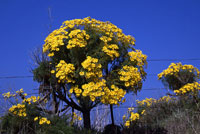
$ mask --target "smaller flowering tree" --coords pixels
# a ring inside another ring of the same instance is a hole
[[[199,78],[200,73],[198,69],[192,65],[183,65],[180,63],[171,63],[171,65],[169,67],[159,74],[158,75],[158,79],[163,81],[161,82],[165,83],[163,84],[169,87],[169,89],[174,90],[180,89],[182,86],[188,83],[192,83],[197,81]]]
[[[183,65],[180,63],[171,63],[171,65],[165,70],[162,73],[158,74],[158,78],[162,80],[168,87],[174,91],[175,95],[180,96],[187,97],[191,97],[196,101],[198,100],[196,99],[200,97],[199,96],[200,85],[197,81],[199,78],[200,73],[198,69],[192,65]]]

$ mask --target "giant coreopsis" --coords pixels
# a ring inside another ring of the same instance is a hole
[[[106,104],[118,104],[122,101],[124,96],[128,91],[132,91],[136,93],[141,88],[142,84],[142,80],[145,78],[146,74],[143,67],[147,64],[146,61],[147,56],[141,53],[141,51],[134,48],[135,44],[135,40],[132,36],[124,34],[121,29],[109,22],[105,22],[94,19],[88,17],[83,19],[76,19],[63,22],[62,26],[51,33],[48,36],[45,40],[45,43],[43,47],[43,52],[46,52],[50,58],[51,62],[51,66],[53,66],[52,74],[54,74],[57,79],[58,83],[65,85],[66,97],[70,97],[74,96],[77,100],[78,105],[85,107],[85,101],[81,101],[86,99],[90,99],[91,103],[100,102]]]
[[[180,63],[171,63],[168,68],[164,70],[159,74],[158,75],[158,79],[161,79],[164,83],[166,85],[170,88],[168,89],[176,90],[180,89],[180,88],[188,83],[192,83],[197,81],[199,79],[200,73],[198,69],[192,65],[186,65],[188,64],[183,65]]]

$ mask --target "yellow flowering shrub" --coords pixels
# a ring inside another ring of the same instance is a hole
[[[20,97],[22,98],[22,102],[15,105],[12,105],[9,109],[8,111],[14,115],[21,117],[27,117],[28,113],[27,111],[27,107],[29,107],[31,103],[32,104],[38,105],[38,103],[37,103],[40,99],[39,95],[38,97],[34,96],[29,96],[31,97],[27,98],[26,99],[27,93],[24,93],[23,89],[21,89],[19,90],[14,93],[10,93],[10,92],[2,94],[5,98],[13,97],[18,98],[16,97]],[[40,126],[42,124],[50,124],[50,120],[46,120],[48,119],[44,117],[39,117],[39,122]],[[34,121],[38,120],[38,117],[36,117],[35,116]]]
[[[142,116],[143,118],[145,114],[146,116],[147,114],[146,110],[148,109],[145,110],[145,108],[151,108],[149,109],[153,108],[149,106],[153,106],[151,105],[161,102],[168,102],[166,103],[171,102],[169,101],[176,99],[169,96],[164,96],[158,99],[151,98],[147,98],[141,101],[137,100],[136,100],[138,108],[137,111],[139,112],[134,112],[134,108],[132,107],[128,108],[128,111],[126,115],[123,115],[123,121],[125,126],[129,128],[129,127],[131,124],[132,123],[138,120],[142,120]]]
[[[177,90],[184,86],[185,84],[190,83],[196,82],[200,77],[200,73],[198,69],[192,65],[186,65],[188,64],[183,65],[180,63],[171,63],[168,68],[164,70],[159,74],[158,75],[158,79],[161,79],[165,86],[166,86],[170,87],[168,88],[174,91],[175,90]]]

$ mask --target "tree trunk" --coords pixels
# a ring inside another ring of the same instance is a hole
[[[89,129],[91,129],[90,118],[90,111],[89,110],[87,111],[83,111],[83,116],[84,128]]]
[[[112,125],[114,126],[114,120],[113,109],[113,105],[110,104],[110,108],[111,114]]]

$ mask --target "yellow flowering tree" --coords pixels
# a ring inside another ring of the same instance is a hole
[[[192,98],[196,103],[199,99],[199,96],[200,84],[197,82],[199,78],[200,73],[198,69],[192,65],[183,65],[180,63],[171,63],[171,65],[165,70],[159,74],[158,73],[158,78],[162,80],[164,83],[166,85],[171,89],[173,90],[176,96],[184,97],[188,98]]]
[[[169,67],[159,74],[158,75],[158,79],[162,80],[164,84],[165,85],[169,87],[169,89],[174,90],[180,89],[183,86],[188,83],[192,83],[197,81],[199,78],[200,73],[198,69],[192,65],[183,65],[180,63],[171,63],[171,65]]]
[[[100,103],[114,105],[119,105],[122,101],[124,96],[127,92],[132,91],[135,93],[142,88],[142,80],[145,78],[146,74],[143,67],[147,64],[146,60],[147,56],[141,53],[141,51],[134,48],[135,44],[135,40],[132,36],[124,34],[121,29],[109,22],[104,22],[88,17],[83,19],[76,19],[63,22],[62,26],[48,35],[43,46],[43,52],[48,54],[50,58],[50,62],[52,68],[51,72],[55,77],[60,88],[54,88],[57,97],[73,108],[83,113],[84,127],[86,128],[90,128],[90,110],[95,107]]]

